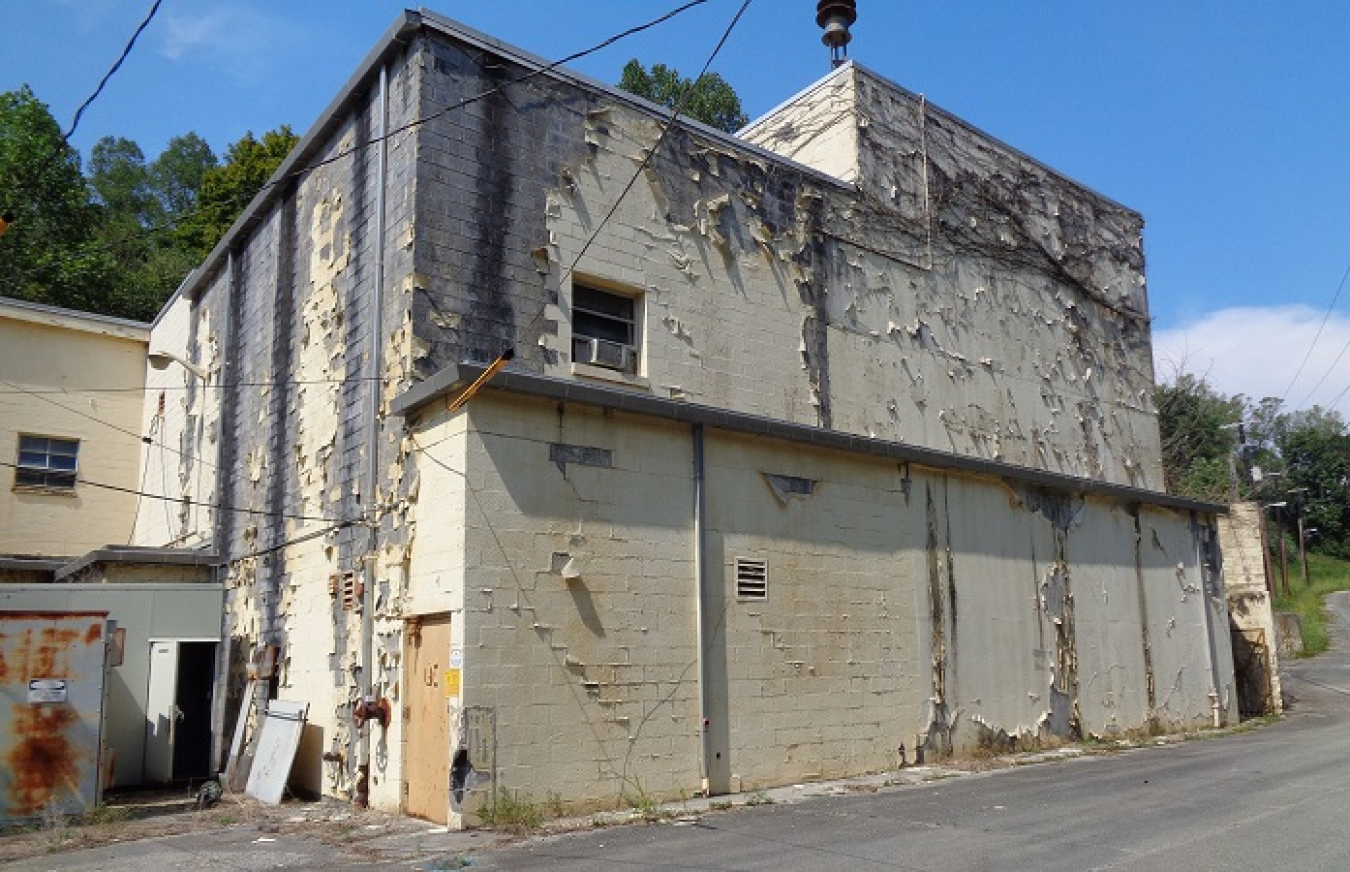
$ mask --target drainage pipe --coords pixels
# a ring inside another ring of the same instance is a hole
[[[704,429],[702,424],[693,424],[692,431],[693,476],[693,534],[696,616],[696,628],[700,745],[700,772],[702,793],[706,796],[710,794],[710,687],[707,650],[710,625],[708,613],[708,575],[706,557],[706,523]]]
[[[234,358],[235,324],[233,314],[239,283],[235,251],[231,248],[226,255],[226,293],[221,319],[222,343],[222,357],[216,376],[217,382],[215,419],[214,423],[216,454],[214,497],[218,503],[231,503],[233,497],[224,491],[226,459],[221,454],[226,437],[224,407],[235,402],[224,393],[235,383],[233,368]],[[212,726],[211,754],[212,772],[221,775],[228,765],[224,743],[227,703],[225,690],[228,686],[230,664],[233,654],[230,627],[230,611],[228,606],[222,609],[216,658],[211,720]],[[212,581],[224,590],[230,563],[228,556],[229,546],[225,540],[224,511],[217,507],[213,512],[211,538],[215,562],[212,568]],[[247,717],[249,701],[243,700],[239,717]]]
[[[1211,590],[1211,582],[1217,582],[1219,567],[1209,567],[1206,562],[1206,535],[1212,535],[1209,527],[1200,523],[1198,517],[1192,512],[1191,519],[1191,527],[1196,550],[1197,565],[1201,581],[1201,605],[1207,642],[1211,688],[1209,696],[1213,726],[1217,728],[1223,726],[1223,711],[1220,692],[1221,683],[1220,679],[1213,623],[1210,612]]]
[[[361,698],[355,708],[360,708],[376,699],[374,676],[374,611],[380,520],[376,497],[379,484],[379,452],[381,438],[380,413],[383,379],[383,315],[385,271],[387,158],[388,114],[388,63],[380,67],[378,98],[377,156],[375,202],[375,255],[373,292],[371,297],[367,381],[367,461],[364,490],[369,539],[363,567],[364,587],[362,598],[360,681]],[[368,805],[369,795],[372,719],[368,719],[359,728],[358,772],[354,801],[359,806]]]

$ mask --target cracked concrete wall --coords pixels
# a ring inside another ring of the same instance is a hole
[[[422,126],[412,324],[421,375],[463,358],[490,360],[509,344],[517,349],[517,365],[556,375],[599,380],[740,411],[1150,489],[1162,489],[1139,215],[1062,177],[897,87],[853,65],[746,130],[748,140],[816,164],[826,176],[678,124],[663,136],[661,121],[610,94],[543,77],[503,89],[497,86],[524,71],[475,47],[432,39],[425,64],[427,110],[488,95]],[[620,373],[571,360],[571,286],[577,279],[635,297],[640,338],[635,373]]]
[[[146,499],[135,513],[134,543],[157,547],[210,547],[215,519],[215,494],[218,453],[216,425],[220,418],[221,349],[212,310],[182,296],[172,298],[156,320],[150,351],[171,353],[205,371],[206,382],[176,362],[161,370],[146,366],[141,431],[154,441],[143,448],[141,462],[142,489],[167,499]]]
[[[942,604],[951,614],[944,660],[945,710],[953,747],[1009,747],[1054,735],[1067,738],[1165,731],[1203,725],[1213,718],[1209,693],[1213,684],[1208,621],[1216,622],[1218,640],[1226,644],[1225,610],[1200,555],[1206,530],[1179,513],[1100,500],[1057,497],[1015,485],[1007,493],[1012,510],[999,524],[969,525],[950,520],[989,511],[987,488],[971,480],[947,478],[940,489],[942,559],[952,562],[941,567],[942,580],[950,585]],[[1225,644],[1217,651],[1221,716],[1227,722],[1237,719],[1230,658]]]
[[[401,434],[368,426],[366,397],[374,389],[382,405],[408,385],[412,354],[408,324],[416,139],[407,131],[388,138],[386,178],[379,178],[376,140],[381,110],[377,84],[372,81],[316,143],[304,163],[323,165],[280,184],[276,200],[254,218],[213,272],[171,303],[151,339],[210,371],[210,389],[188,383],[179,400],[169,394],[162,425],[170,445],[182,445],[180,457],[164,465],[170,496],[223,505],[221,512],[197,511],[173,519],[172,529],[149,518],[137,533],[142,544],[211,542],[217,532],[227,558],[225,631],[231,650],[226,727],[243,696],[243,664],[255,644],[282,646],[275,695],[311,703],[301,788],[346,796],[354,789],[357,733],[350,716],[362,684],[360,641],[361,610],[341,595],[345,585],[375,563],[376,613],[375,693],[397,695],[401,647],[396,601],[406,583],[404,557],[411,532],[403,524],[416,481],[402,472]],[[420,108],[418,67],[404,56],[390,63],[388,121],[392,130],[414,119]],[[371,802],[398,809],[400,776],[396,733],[373,741]],[[380,334],[385,364],[376,383],[368,371],[379,241],[375,210],[384,189],[386,293]],[[366,493],[365,470],[378,449],[380,491]],[[378,549],[370,555],[368,516],[379,524]],[[163,378],[184,380],[172,367]]]
[[[706,434],[707,552],[714,620],[708,645],[710,746],[730,790],[884,770],[916,755],[1023,747],[1067,739],[1148,734],[1211,724],[1211,667],[1204,608],[1223,613],[1203,592],[1202,540],[1207,533],[1184,515],[711,430]],[[453,613],[453,646],[462,646],[464,682],[451,710],[484,707],[496,716],[495,755],[463,809],[470,812],[492,787],[560,797],[574,807],[600,807],[640,796],[673,797],[698,790],[700,773],[696,653],[692,446],[690,429],[655,419],[487,392],[454,417],[433,409],[414,428],[424,492],[414,512],[419,533],[408,597],[410,611]],[[740,597],[735,568],[740,557],[765,561],[767,597]],[[1231,681],[1220,686],[1222,718],[1236,719]],[[792,492],[775,490],[768,475],[795,482]]]
[[[1218,520],[1230,617],[1234,636],[1242,635],[1249,640],[1249,656],[1265,657],[1263,673],[1269,686],[1252,688],[1269,694],[1271,713],[1283,711],[1282,688],[1280,682],[1278,647],[1270,591],[1273,586],[1267,574],[1261,511],[1258,503],[1245,502],[1232,504],[1228,515]]]
[[[729,784],[732,790],[757,789],[796,780],[834,777],[893,768],[914,760],[912,739],[928,715],[928,653],[920,642],[920,598],[925,595],[923,560],[924,507],[905,468],[889,462],[854,458],[770,441],[713,432],[707,439],[709,562],[713,586],[723,592],[722,620],[711,644],[726,672],[725,704],[713,707],[715,723],[725,718]],[[762,601],[738,596],[736,569],[740,557],[766,561],[767,594]],[[810,481],[809,493],[780,497],[765,481],[765,472]]]
[[[759,139],[834,178],[679,125],[663,137],[660,121],[612,95],[543,77],[495,91],[524,70],[478,47],[431,39],[423,66],[428,111],[486,92],[489,96],[423,126],[411,316],[417,373],[428,374],[463,358],[487,360],[514,344],[517,368],[1145,488],[1162,487],[1137,216],[858,70],[839,74],[823,100],[808,100],[791,149]],[[726,696],[738,722],[724,738],[732,775],[745,785],[884,766],[916,737],[936,751],[1042,735],[1105,734],[1203,722],[1211,716],[1203,598],[1181,590],[1200,575],[1190,518],[1144,509],[1143,530],[1168,544],[1167,564],[1140,546],[1133,514],[1109,502],[1009,496],[990,484],[914,471],[903,510],[870,491],[868,512],[908,519],[915,531],[886,542],[890,556],[847,574],[860,588],[832,591],[827,605],[727,615],[728,685],[760,691]],[[502,787],[549,784],[571,800],[602,802],[634,788],[674,795],[693,779],[687,731],[629,737],[622,728],[647,710],[606,694],[606,687],[641,688],[616,656],[614,676],[587,686],[593,640],[576,601],[587,563],[599,559],[604,586],[591,602],[607,633],[678,614],[687,634],[693,605],[644,597],[642,610],[608,609],[649,538],[610,521],[600,558],[557,519],[631,508],[657,489],[622,484],[626,472],[565,465],[567,479],[594,483],[604,497],[549,495],[562,484],[537,435],[554,429],[526,402],[505,438],[463,436],[463,471],[490,494],[464,497],[465,703],[494,709]],[[573,280],[632,295],[641,347],[634,373],[615,372],[571,360]],[[720,547],[779,553],[797,579],[834,571],[875,544],[840,502],[820,519],[852,549],[754,527],[766,516],[725,509],[749,529],[718,532]],[[804,651],[854,648],[856,663],[820,658],[823,681],[784,659],[771,634],[802,640]],[[891,571],[885,606],[865,619],[903,608],[909,631],[846,626]],[[646,440],[647,454],[685,456],[684,435]],[[514,596],[523,583],[548,613],[574,616],[561,625]],[[867,680],[874,694],[842,681],[894,655]],[[827,715],[809,723],[801,700],[818,692]],[[1009,539],[993,553],[984,539],[1004,524],[1021,532]],[[615,422],[581,446],[628,438]],[[562,743],[585,749],[563,760],[542,750]],[[506,689],[526,680],[543,682],[527,699]],[[789,471],[801,463],[796,450],[774,460]],[[1020,654],[990,643],[991,624]],[[494,412],[473,425],[503,431]],[[500,402],[479,395],[476,416]],[[632,744],[617,768],[615,742]],[[658,676],[675,664],[642,664]],[[733,567],[719,553],[719,580]],[[653,157],[620,201],[649,151]],[[437,575],[419,568],[418,586]]]
[[[697,792],[698,723],[696,645],[693,632],[692,451],[688,429],[660,422],[626,418],[619,427],[612,416],[577,407],[558,408],[545,403],[521,404],[483,396],[471,408],[464,458],[468,491],[462,512],[467,569],[464,580],[464,705],[486,706],[496,712],[498,785],[542,797],[550,789],[574,804],[612,806],[628,798]],[[557,461],[553,445],[592,449],[592,462]]]
[[[849,65],[742,132],[747,139],[857,185],[855,195],[825,200],[816,232],[830,240],[835,273],[827,281],[837,428],[1158,490],[1162,485],[1143,265],[1140,216],[1064,178],[863,68]],[[858,143],[849,167],[816,145],[851,140]]]

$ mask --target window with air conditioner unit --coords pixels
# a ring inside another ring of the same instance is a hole
[[[638,371],[638,300],[632,297],[606,291],[574,282],[572,305],[572,351],[574,363],[598,367],[631,374]]]

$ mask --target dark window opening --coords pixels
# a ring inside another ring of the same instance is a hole
[[[15,479],[15,486],[67,490],[75,489],[78,468],[77,461],[79,441],[20,434]]]
[[[573,284],[573,335],[572,349],[574,362],[632,373],[637,370],[637,311],[635,298],[607,292],[579,284]]]

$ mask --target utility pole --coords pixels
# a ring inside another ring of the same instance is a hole
[[[1285,596],[1290,596],[1288,581],[1286,546],[1282,527],[1277,522],[1274,529],[1279,537],[1281,565],[1281,588]],[[1287,501],[1282,501],[1261,505],[1263,517],[1265,509],[1281,509],[1287,505]]]
[[[1289,585],[1287,560],[1286,539],[1282,525],[1277,525],[1280,542],[1281,574],[1281,580],[1283,593],[1287,597],[1291,595],[1291,591]]]
[[[1229,480],[1229,501],[1230,505],[1236,504],[1240,499],[1237,463],[1237,459],[1245,443],[1245,424],[1241,421],[1221,425],[1220,429],[1236,431],[1236,442],[1228,454],[1227,461]]]
[[[1310,587],[1310,578],[1305,543],[1305,533],[1302,512],[1302,494],[1307,492],[1307,486],[1290,489],[1289,494],[1299,494],[1295,505],[1296,509],[1298,543],[1303,579],[1305,587]]]

